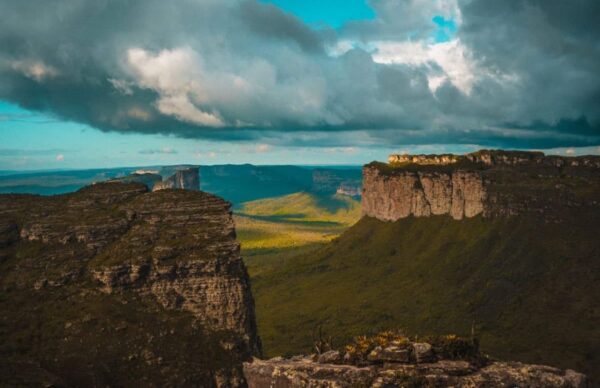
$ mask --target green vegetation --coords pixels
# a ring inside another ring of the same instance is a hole
[[[236,228],[245,256],[251,256],[268,254],[274,250],[305,247],[313,244],[327,242],[340,234],[360,218],[360,202],[353,198],[341,195],[329,196],[312,194],[301,192],[279,197],[260,200],[244,203],[236,214]]]
[[[0,270],[3,275],[0,279],[0,357],[3,361],[0,367],[0,386],[135,386],[182,386],[204,381],[211,381],[217,371],[231,369],[240,362],[219,346],[219,340],[229,338],[226,333],[206,333],[190,313],[166,310],[150,299],[145,299],[131,292],[110,296],[97,291],[97,285],[83,279],[58,286],[50,285],[36,291],[33,280],[47,276],[42,267],[34,268],[35,260],[23,260],[15,258],[0,263]]]
[[[591,215],[578,215],[576,221],[542,223],[538,218],[483,219],[477,218],[455,221],[448,217],[408,218],[391,224],[366,217],[329,244],[307,247],[295,256],[287,250],[282,260],[274,251],[255,262],[252,257],[248,262],[256,304],[259,330],[267,356],[309,353],[312,346],[311,332],[320,325],[339,345],[358,335],[398,327],[418,335],[454,333],[469,334],[473,323],[483,351],[501,359],[547,364],[579,370],[597,377],[600,369],[600,288],[600,265],[597,239],[600,222]]]
[[[431,172],[450,173],[457,170],[483,170],[487,168],[484,165],[472,162],[465,158],[463,158],[452,164],[442,164],[438,165],[430,164],[431,165],[412,163],[386,163],[374,161],[366,165],[366,167],[376,168],[383,175],[391,176],[396,173],[408,171],[413,172]]]
[[[410,339],[402,330],[386,330],[371,336],[362,335],[354,338],[352,342],[344,347],[343,352],[348,361],[358,365],[365,364],[369,364],[368,356],[376,347],[384,348],[391,346],[407,350],[410,355],[410,359],[415,363],[415,356],[413,350],[413,342],[419,342],[417,338]],[[479,353],[478,340],[475,338],[465,338],[452,334],[447,335],[429,335],[419,341],[428,343],[432,345],[432,353],[442,359],[460,360],[483,361],[483,356]]]

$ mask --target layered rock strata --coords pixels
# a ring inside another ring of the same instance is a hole
[[[110,385],[126,382],[128,377],[117,371],[129,366],[134,376],[141,375],[165,385],[236,386],[243,385],[240,360],[261,353],[256,330],[254,307],[247,271],[241,257],[229,203],[213,195],[198,191],[174,190],[150,192],[144,184],[111,182],[92,185],[72,194],[49,197],[26,195],[2,195],[0,201],[0,286],[9,296],[1,301],[0,320],[4,328],[13,327],[13,331],[24,325],[41,339],[33,341],[20,341],[19,353],[12,352],[14,345],[0,345],[0,351],[13,362],[43,362],[53,373],[84,385],[109,381],[99,365],[74,361],[92,359],[100,354],[115,363],[110,369],[116,376]],[[192,362],[186,358],[195,344],[166,345],[160,342],[172,337],[174,341],[183,338],[194,338],[202,346],[203,360],[197,371],[180,369]],[[37,348],[54,349],[56,327],[66,332],[57,336],[69,346],[60,346],[51,354],[36,352]],[[11,314],[13,298],[30,298],[31,305]],[[49,314],[44,320],[54,329],[46,329],[35,322],[39,314]],[[106,330],[108,347],[99,346],[104,339],[101,334],[89,330]],[[177,345],[181,350],[181,357],[172,351]],[[51,302],[57,298],[64,298],[64,304]],[[1,337],[5,343],[13,339],[8,335]],[[68,368],[69,363],[75,363],[77,371]],[[207,353],[216,359],[206,361]],[[0,368],[0,381],[6,372]],[[91,375],[83,377],[77,370]],[[188,319],[194,323],[183,325]],[[130,341],[131,348],[123,347]]]
[[[599,204],[581,189],[587,184],[597,185],[600,181],[600,157],[595,156],[573,157],[546,156],[540,152],[502,151],[483,151],[462,156],[454,155],[390,155],[389,164],[371,163],[363,168],[363,193],[362,198],[363,214],[387,221],[393,221],[410,216],[421,217],[436,215],[448,215],[457,220],[481,215],[485,217],[506,216],[527,213],[543,214],[548,219],[558,219],[555,209],[580,208]]]
[[[92,272],[95,278],[101,282],[105,291],[110,293],[130,289],[155,297],[164,307],[190,311],[207,326],[217,330],[229,330],[238,334],[253,353],[260,352],[256,332],[253,302],[247,273],[240,254],[240,247],[235,238],[235,228],[229,203],[217,197],[203,192],[170,191],[142,196],[123,207],[129,218],[133,219],[125,235],[94,259]],[[124,252],[129,256],[126,260],[121,259]]]

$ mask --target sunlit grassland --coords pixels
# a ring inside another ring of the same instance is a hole
[[[329,196],[321,196],[305,193],[296,193],[284,196],[254,201],[243,204],[235,216],[236,228],[245,256],[254,256],[262,254],[274,254],[273,250],[288,250],[330,241],[360,219],[360,202],[355,199],[341,195]]]

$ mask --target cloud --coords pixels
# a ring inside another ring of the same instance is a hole
[[[370,2],[377,16],[372,20],[349,22],[341,30],[315,29],[272,5],[253,0],[206,0],[188,1],[132,0],[125,2],[99,2],[91,0],[0,0],[3,11],[0,26],[0,98],[67,120],[85,123],[104,131],[135,132],[271,145],[339,147],[453,143],[525,148],[594,146],[600,144],[600,45],[600,28],[594,17],[600,13],[600,4],[594,0],[576,0],[576,7],[561,0],[523,0],[519,2],[491,2],[483,0],[380,0]],[[90,21],[82,30],[82,20]]]
[[[56,157],[56,161],[62,162],[63,160],[64,162],[64,155],[62,154],[57,154]]]
[[[256,152],[261,153],[265,153],[270,151],[271,150],[271,146],[267,144],[259,144],[256,148]]]
[[[159,154],[166,155],[171,155],[176,154],[179,152],[178,151],[170,147],[165,147],[161,149],[147,149],[141,150],[140,149],[139,154],[146,155],[155,155]]]

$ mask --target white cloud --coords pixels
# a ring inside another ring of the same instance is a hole
[[[181,120],[200,125],[218,127],[223,125],[221,119],[215,114],[201,110],[193,101],[208,102],[208,98],[204,92],[202,85],[203,76],[200,58],[191,48],[180,48],[172,50],[163,50],[156,54],[150,53],[145,50],[137,48],[132,48],[127,51],[127,60],[130,67],[137,79],[139,86],[143,88],[153,89],[159,93],[160,97],[156,104],[158,110],[164,114],[173,116]]]
[[[429,87],[432,93],[446,81],[450,82],[465,94],[470,94],[478,75],[484,73],[478,67],[467,48],[456,38],[455,40],[439,43],[429,43],[406,41],[399,42],[389,41],[374,42],[377,51],[372,54],[374,62],[385,64],[403,64],[411,66],[425,66],[438,65],[443,73],[430,68],[430,73],[428,77]]]
[[[9,64],[12,69],[20,72],[29,78],[33,79],[40,82],[47,78],[51,78],[58,75],[58,71],[51,66],[45,64],[41,61],[35,60],[21,60],[17,61],[13,61]]]
[[[259,144],[256,148],[256,152],[259,153],[265,153],[270,151],[271,150],[271,146],[267,144]]]
[[[58,161],[62,161],[60,162],[64,161],[64,156],[63,154],[59,154],[56,156],[56,160]]]

